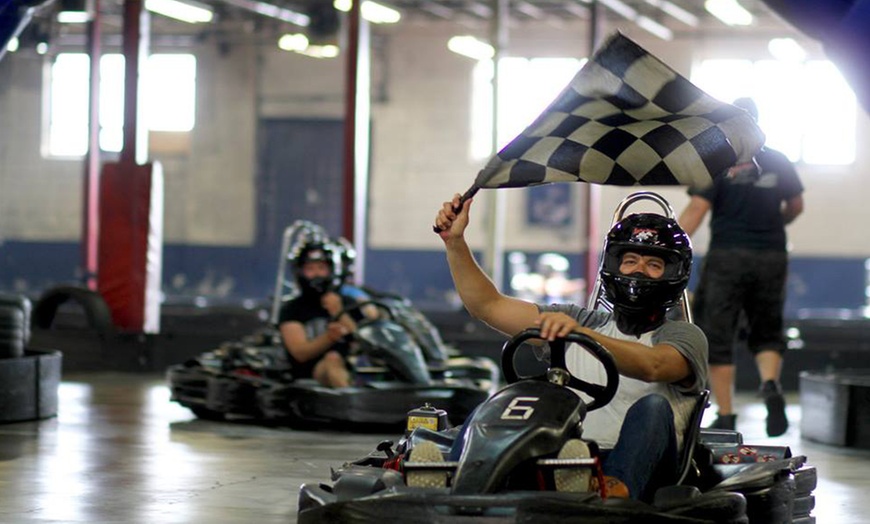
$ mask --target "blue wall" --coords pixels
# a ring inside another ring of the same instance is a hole
[[[195,296],[205,296],[215,300],[236,301],[243,299],[266,300],[272,293],[278,261],[273,250],[231,247],[203,247],[167,244],[164,249],[163,282],[167,300],[183,300]],[[863,258],[796,257],[791,260],[785,316],[795,318],[799,315],[814,314],[811,310],[832,308],[853,309],[865,306],[865,271]],[[415,250],[376,250],[368,250],[365,284],[373,288],[408,296],[424,309],[448,309],[455,306],[448,300],[452,290],[452,283],[443,252]],[[59,284],[80,283],[80,253],[78,243],[13,242],[0,243],[0,290],[24,293],[36,298],[43,290]],[[581,256],[568,256],[572,263],[569,277],[577,278],[583,275],[584,269]],[[695,288],[699,271],[695,271],[689,288]],[[695,268],[699,268],[703,257],[696,257]],[[530,260],[540,253],[528,253]]]

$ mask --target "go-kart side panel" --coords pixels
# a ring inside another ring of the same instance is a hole
[[[525,381],[504,388],[482,405],[467,424],[468,431],[460,460],[452,484],[453,493],[460,494],[492,493],[500,488],[506,476],[521,463],[535,457],[555,455],[568,438],[579,435],[579,425],[585,413],[585,403],[570,389],[547,382]],[[474,461],[465,459],[474,456]]]
[[[486,400],[488,392],[471,386],[455,386],[440,384],[429,386],[395,383],[372,384],[367,387],[329,388],[313,385],[308,381],[259,391],[259,404],[264,413],[271,418],[287,418],[298,424],[352,425],[356,424],[399,427],[405,427],[408,412],[428,403],[437,408],[447,410],[454,424],[462,423],[475,407]]]
[[[171,399],[192,410],[201,408],[209,412],[250,416],[259,416],[260,412],[257,400],[257,391],[262,385],[261,381],[249,377],[223,374],[219,374],[198,366],[190,367],[179,365],[170,368],[167,373],[171,395]]]
[[[504,493],[493,495],[456,495],[433,489],[389,489],[375,495],[349,500],[340,500],[321,486],[306,484],[300,490],[298,522],[302,524],[332,522],[347,524],[382,522],[405,522],[491,524],[499,523],[600,524],[646,523],[653,524],[730,524],[745,523],[745,502],[739,494],[702,495],[679,509],[679,515],[661,511],[649,505],[626,499],[610,499],[604,502],[594,494],[525,491]],[[695,515],[691,508],[698,508]]]

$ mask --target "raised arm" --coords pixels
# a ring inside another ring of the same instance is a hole
[[[690,201],[679,216],[678,223],[689,236],[693,235],[700,225],[711,206],[710,202],[704,198],[697,195],[692,195]]]
[[[537,305],[502,294],[477,263],[464,237],[464,233],[469,221],[469,212],[472,200],[465,201],[459,213],[454,212],[454,207],[459,207],[460,199],[458,193],[452,200],[444,203],[435,220],[435,225],[440,231],[439,235],[444,242],[447,259],[456,290],[469,313],[497,330],[510,336],[514,335],[534,324],[539,315]]]

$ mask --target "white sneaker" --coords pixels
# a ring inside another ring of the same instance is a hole
[[[569,468],[560,468],[554,470],[554,475],[556,490],[560,492],[585,492],[589,491],[589,487],[592,476],[592,469],[587,467],[573,467]],[[556,459],[585,459],[591,457],[590,449],[586,443],[578,439],[571,439],[564,444]]]
[[[406,472],[406,484],[411,487],[426,488],[443,488],[447,486],[447,472],[443,470],[435,471],[426,471],[415,470]],[[440,450],[437,445],[432,442],[425,441],[416,445],[411,451],[408,462],[427,463],[432,463],[445,462]]]

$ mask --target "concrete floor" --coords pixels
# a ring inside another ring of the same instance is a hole
[[[106,373],[65,376],[60,389],[60,408],[58,417],[43,421],[0,425],[0,523],[54,522],[67,523],[283,523],[296,521],[296,497],[300,483],[328,480],[330,467],[369,452],[379,440],[397,436],[327,432],[307,432],[237,423],[218,423],[195,420],[188,410],[170,402],[162,376]],[[746,443],[790,445],[795,454],[806,454],[819,471],[815,514],[819,523],[865,523],[870,512],[870,452],[836,448],[801,440],[799,433],[800,408],[794,395],[788,410],[793,425],[785,436],[768,440],[763,429],[764,409],[752,395],[741,394],[738,399],[740,426]],[[711,421],[715,407],[708,410],[704,423]]]

